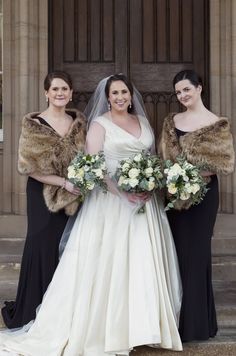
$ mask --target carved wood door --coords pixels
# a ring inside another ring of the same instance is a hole
[[[174,76],[179,70],[187,68],[195,68],[202,77],[205,85],[205,98],[208,103],[208,21],[208,1],[202,0],[49,0],[49,70],[61,69],[69,72],[73,78],[75,89],[73,105],[83,110],[92,92],[101,78],[112,74],[121,72],[129,76],[143,96],[150,120],[157,136],[160,131],[163,119],[168,111],[179,110],[173,91],[171,82]]]

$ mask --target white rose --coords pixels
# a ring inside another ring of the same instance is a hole
[[[183,191],[180,195],[180,199],[182,200],[186,200],[190,198],[190,194],[189,193],[184,191],[184,193]]]
[[[136,156],[132,159],[137,162],[141,161],[142,157],[142,155],[140,154],[139,154],[135,155]]]
[[[193,184],[192,187],[192,193],[195,194],[200,190],[200,188],[199,184],[195,183],[197,184]]]
[[[74,178],[76,174],[75,170],[73,166],[69,166],[68,169],[68,178]]]
[[[170,183],[167,187],[168,187],[168,192],[171,194],[175,194],[177,192],[177,188],[174,183]]]
[[[129,168],[129,164],[128,163],[124,163],[122,167],[122,171],[124,172],[128,170]]]
[[[129,173],[128,174],[130,178],[135,178],[139,175],[140,171],[139,169],[133,168],[129,171]]]
[[[81,178],[85,177],[84,176],[84,170],[85,169],[81,168],[77,171],[76,176],[76,177]]]
[[[95,184],[94,182],[87,182],[86,186],[88,190],[92,190],[94,188]]]
[[[101,169],[93,169],[93,171],[97,177],[103,178],[103,173]]]
[[[147,168],[145,170],[146,177],[150,177],[151,176],[153,172],[153,168],[151,167]]]
[[[149,181],[148,186],[148,191],[152,191],[155,187],[155,183],[153,181]]]
[[[133,188],[138,185],[138,180],[135,178],[130,178],[132,179],[128,179],[130,180],[128,181],[130,186]]]
[[[173,174],[178,175],[176,174],[182,175],[183,170],[182,169],[178,163],[175,163],[171,168],[172,175]]]
[[[185,192],[190,193],[192,193],[192,185],[191,187],[190,183],[186,183],[184,188]]]
[[[118,182],[118,186],[121,186],[125,181],[125,180],[124,176],[120,176]]]

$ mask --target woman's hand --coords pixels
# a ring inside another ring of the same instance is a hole
[[[151,192],[133,193],[126,192],[124,193],[128,201],[132,203],[136,203],[141,202],[145,203],[149,200],[151,199]]]
[[[71,193],[75,195],[79,195],[81,194],[79,188],[77,187],[73,184],[67,180],[65,180],[65,182],[63,186],[64,189]]]
[[[203,169],[200,173],[202,177],[207,177],[215,174],[215,173],[208,171],[204,171]]]

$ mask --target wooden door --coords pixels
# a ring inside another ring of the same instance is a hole
[[[209,40],[207,23],[209,19],[208,1],[202,0],[49,0],[49,70],[61,69],[69,72],[73,78],[75,89],[73,104],[82,110],[99,80],[114,73],[124,73],[132,80],[143,96],[150,120],[158,137],[164,116],[170,111],[175,111],[180,109],[174,96],[171,82],[175,74],[180,70],[187,68],[195,68],[202,77],[205,87],[205,98],[208,103],[208,46]]]

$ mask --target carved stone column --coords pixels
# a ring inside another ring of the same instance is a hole
[[[3,132],[4,136],[3,147],[3,183],[2,206],[2,214],[14,214],[25,215],[25,178],[19,175],[16,168],[18,144],[22,118],[25,113],[42,109],[45,107],[45,103],[43,91],[43,80],[47,72],[48,66],[47,60],[48,56],[48,11],[47,0],[3,0],[4,39],[3,58],[3,109],[4,123]]]
[[[233,0],[210,0],[210,83],[211,105],[211,110],[219,116],[226,116],[231,119],[232,130],[235,140],[236,134],[236,49],[236,2]],[[223,212],[236,214],[236,177],[235,173],[229,176],[220,178],[221,201],[220,201],[222,213]]]

